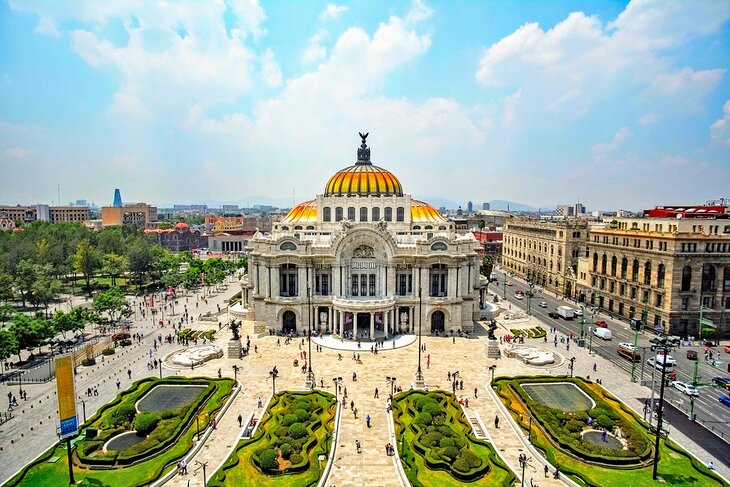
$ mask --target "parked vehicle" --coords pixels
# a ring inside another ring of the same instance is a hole
[[[639,354],[636,351],[620,347],[617,350],[617,354],[622,357],[633,362],[640,362],[641,358]]]
[[[691,384],[684,382],[678,381],[672,383],[673,387],[683,393],[689,396],[694,396],[696,397],[700,395],[698,389]]]
[[[599,320],[595,321],[595,323],[598,327],[605,328],[608,326],[606,322],[602,320]]]
[[[538,303],[538,306],[542,308],[547,308],[548,306],[548,304],[544,301],[542,301]]]
[[[686,353],[686,358],[690,360],[697,360],[698,356],[697,352],[693,350],[688,350]]]
[[[595,328],[593,331],[593,335],[604,340],[611,340],[612,338],[612,332],[606,328]]]
[[[724,395],[722,396],[720,396],[719,399],[720,403],[721,403],[727,406],[730,406],[730,396]]]
[[[566,306],[560,306],[555,309],[555,310],[561,318],[565,319],[566,320],[571,320],[573,319],[575,315],[575,311],[572,307]]]

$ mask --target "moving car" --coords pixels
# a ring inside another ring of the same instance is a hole
[[[507,286],[511,286],[513,285],[511,281],[507,281],[506,284]]]
[[[720,396],[719,399],[720,403],[721,403],[727,406],[730,406],[730,396],[724,395],[722,396]]]
[[[697,356],[697,351],[693,350],[688,350],[686,353],[686,358],[690,360],[697,360],[698,354]]]
[[[595,328],[593,331],[593,335],[604,340],[611,340],[612,338],[612,332],[606,328]]]
[[[583,316],[583,310],[581,308],[577,308],[574,310],[574,314],[577,316]]]
[[[633,362],[640,362],[641,358],[639,354],[634,350],[627,349],[620,346],[617,350],[617,354],[622,357]]]
[[[624,349],[632,351],[636,351],[638,349],[637,348],[633,343],[625,342],[621,342],[620,344],[619,342],[619,347]]]
[[[695,397],[699,396],[699,392],[696,387],[691,384],[684,382],[678,381],[672,383],[673,387],[683,393],[689,396],[695,396]]]
[[[539,302],[538,306],[542,308],[547,308],[548,306],[548,304],[544,301],[540,301],[542,302]]]
[[[658,370],[662,371],[662,356],[651,357],[645,362],[650,366],[655,368]],[[676,361],[672,362],[668,361],[666,362],[665,371],[666,373],[670,373],[674,372],[674,368]]]
[[[549,318],[558,319],[560,318],[560,316],[557,312],[553,311],[552,311],[548,313]]]
[[[730,346],[725,346],[724,348],[724,352],[726,353],[730,353]]]
[[[713,376],[712,381],[713,384],[726,389],[730,391],[730,378],[720,377],[714,377]]]
[[[607,328],[607,324],[605,321],[601,320],[597,320],[596,322],[595,320],[595,324],[599,327],[603,328]]]
[[[523,295],[521,294],[517,294],[516,292],[515,297],[515,299],[519,300],[523,300]]]

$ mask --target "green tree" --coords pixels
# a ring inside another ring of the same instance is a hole
[[[496,260],[494,254],[485,254],[481,261],[480,268],[480,273],[489,279]]]
[[[199,286],[200,282],[201,272],[200,268],[190,266],[183,275],[183,284],[186,289],[189,290],[193,289]]]
[[[5,303],[5,304],[0,305],[0,323],[4,323],[11,319],[15,312],[14,307],[9,304]]]
[[[14,296],[13,289],[14,284],[12,275],[4,271],[0,270],[0,302],[12,301]]]
[[[109,323],[114,326],[119,319],[127,317],[132,314],[132,310],[126,298],[122,292],[118,287],[111,287],[106,291],[99,293],[94,300],[93,305],[94,310],[101,314],[106,314]]]
[[[77,247],[73,259],[73,268],[76,273],[82,274],[86,284],[86,289],[90,297],[91,295],[91,289],[90,280],[96,270],[100,267],[101,261],[99,251],[90,244],[89,240],[83,240]]]
[[[36,307],[41,304],[44,305],[46,316],[47,317],[48,308],[50,303],[55,300],[61,292],[62,285],[60,281],[44,273],[39,273],[38,277],[32,287],[32,299],[33,303]]]
[[[152,271],[154,262],[154,255],[149,244],[143,240],[136,240],[130,247],[127,256],[129,264],[129,269],[136,277],[138,284],[142,284],[145,276]]]
[[[183,276],[176,270],[169,270],[162,276],[160,280],[162,284],[167,287],[171,286],[176,289],[183,281]]]
[[[0,360],[4,360],[11,356],[14,353],[16,353],[18,346],[17,340],[14,333],[10,330],[0,328]]]
[[[36,320],[22,313],[16,313],[13,317],[9,330],[15,336],[16,347],[13,353],[17,354],[20,362],[21,358],[20,354],[22,350],[28,350],[32,354],[32,349],[40,345],[42,338],[38,336],[39,329],[35,325]]]
[[[32,287],[37,278],[37,266],[30,260],[21,260],[17,267],[15,275],[15,285],[20,292],[23,306],[24,308],[32,292]]]
[[[171,229],[173,228],[173,224],[169,222],[161,222],[158,227],[159,229],[164,230]]]
[[[102,261],[102,273],[109,275],[111,279],[111,285],[116,286],[117,284],[116,279],[124,273],[128,268],[128,262],[126,257],[115,253],[108,253],[103,256]]]

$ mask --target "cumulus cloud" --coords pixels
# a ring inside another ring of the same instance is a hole
[[[316,63],[325,58],[327,54],[327,49],[322,45],[322,41],[328,37],[328,31],[321,29],[310,38],[302,56],[302,62],[306,65]]]
[[[330,3],[326,7],[324,11],[319,16],[320,20],[324,21],[335,20],[339,18],[344,12],[348,11],[348,7],[343,5],[338,5]]]
[[[711,140],[713,145],[728,147],[730,147],[730,100],[725,102],[723,109],[723,117],[715,121],[711,126]]]
[[[261,69],[263,78],[267,86],[274,87],[281,85],[282,81],[282,75],[281,68],[275,60],[273,51],[267,48],[262,59],[262,67]]]
[[[633,136],[632,131],[627,127],[622,127],[614,136],[611,142],[598,144],[593,147],[594,152],[601,153],[605,153],[616,149],[620,147],[623,142],[627,139]]]

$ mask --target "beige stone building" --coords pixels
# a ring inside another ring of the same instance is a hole
[[[730,309],[730,220],[709,218],[618,218],[590,228],[588,254],[580,260],[578,268],[578,292],[585,294],[587,302],[626,320],[639,320],[659,331],[685,336],[698,336],[700,309],[703,305],[703,318],[711,320],[719,328],[709,333],[725,336],[729,335]]]
[[[157,207],[151,206],[145,203],[128,203],[121,206],[108,206],[102,207],[102,226],[117,226],[131,224],[145,227],[148,223],[157,221]]]
[[[503,270],[514,273],[534,284],[563,296],[573,297],[575,293],[578,258],[585,253],[588,225],[586,221],[581,219],[549,220],[550,221],[522,218],[505,219],[503,234],[502,265]]]
[[[19,205],[15,206],[0,206],[0,218],[5,218],[10,220],[28,223],[35,221],[66,222],[75,222],[82,223],[90,220],[90,211],[88,206],[53,206],[42,204],[37,205],[23,206]]]
[[[486,280],[479,276],[479,244],[472,234],[458,235],[453,225],[428,204],[414,199],[403,191],[400,181],[391,172],[370,163],[370,151],[363,138],[356,163],[337,172],[329,179],[322,194],[293,208],[267,235],[259,231],[249,242],[248,271],[243,280],[243,304],[258,327],[272,331],[306,332],[310,324],[314,330],[334,333],[346,338],[373,339],[398,333],[415,333],[420,328],[424,334],[472,331],[485,295]]]

